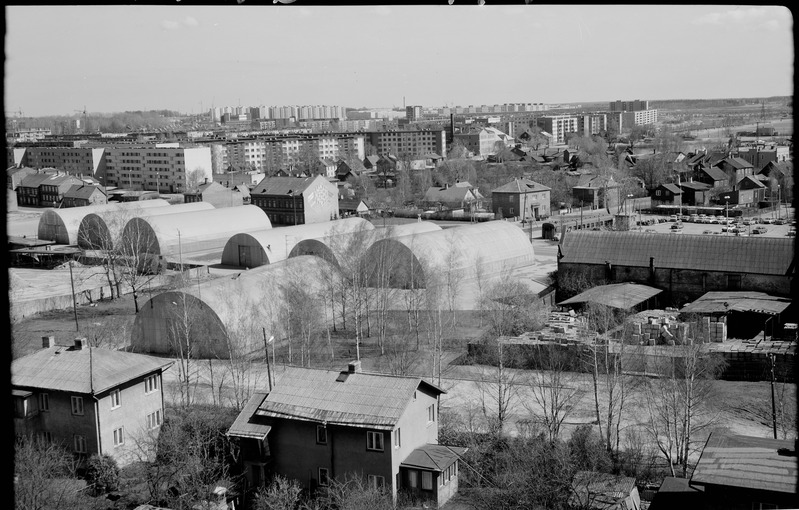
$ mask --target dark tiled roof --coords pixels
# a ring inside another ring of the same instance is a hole
[[[695,181],[685,182],[680,183],[680,188],[687,189],[697,191],[704,191],[710,189],[710,185],[703,183]]]
[[[737,169],[752,168],[753,166],[751,163],[744,159],[739,157],[729,157],[723,160],[732,166]]]
[[[561,245],[562,256],[561,263],[603,264],[607,261],[615,265],[639,267],[648,267],[650,257],[654,257],[655,268],[686,269],[700,271],[784,275],[794,272],[793,266],[794,254],[792,238],[784,238],[692,235],[672,235],[653,233],[612,231],[571,231],[564,236]]]
[[[452,202],[460,202],[467,199],[471,194],[470,188],[458,186],[451,186],[446,188],[432,187],[427,190],[424,196],[424,201],[429,202],[443,202],[447,203]]]
[[[468,450],[466,448],[445,446],[443,445],[427,444],[412,451],[400,465],[404,467],[417,468],[432,471],[442,472],[451,465]]]
[[[758,180],[755,176],[750,175],[746,175],[738,182],[737,186],[740,188],[745,190],[750,189],[758,189],[765,188],[765,185]]]
[[[697,464],[691,479],[691,485],[713,485],[743,488],[785,493],[797,493],[797,459],[794,441],[790,441],[737,435],[727,436],[712,432]],[[777,451],[784,448],[791,452],[791,455],[782,455]]]
[[[682,189],[677,186],[677,185],[669,183],[665,184],[663,184],[662,187],[667,190],[674,194],[681,194],[683,193]]]
[[[491,191],[494,193],[526,193],[548,191],[552,189],[534,181],[524,178],[520,179],[516,179]]]
[[[704,508],[704,492],[689,486],[689,479],[670,477],[665,477],[652,502],[650,503],[649,510],[663,510]]]
[[[417,377],[405,377],[358,373],[347,373],[345,377],[341,372],[293,367],[289,367],[282,373],[273,389],[256,411],[259,416],[388,429],[393,428],[412,399],[416,390],[422,385],[435,395],[445,392]]]
[[[724,171],[717,167],[707,167],[702,169],[703,172],[714,181],[724,181],[729,179],[729,177]]]
[[[12,382],[13,386],[55,390],[88,394],[93,392],[98,393],[154,371],[167,368],[174,362],[144,355],[98,348],[85,347],[77,350],[72,347],[58,346],[44,349],[13,361],[12,366]]]
[[[316,180],[316,176],[312,177],[273,177],[265,178],[255,187],[251,193],[253,195],[263,194],[266,195],[286,195],[292,193],[299,195]]]

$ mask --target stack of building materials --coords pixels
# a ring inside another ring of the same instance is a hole
[[[703,330],[705,333],[706,338],[705,340],[712,343],[718,343],[725,342],[727,338],[726,317],[724,316],[706,316],[702,318],[703,326]]]

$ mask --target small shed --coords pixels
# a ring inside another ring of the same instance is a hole
[[[637,311],[658,307],[655,298],[663,290],[645,285],[633,283],[619,283],[594,287],[558,303],[559,306],[572,305],[580,306],[589,303],[599,304],[622,310]]]

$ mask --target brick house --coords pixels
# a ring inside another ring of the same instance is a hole
[[[53,336],[43,337],[43,349],[13,361],[11,368],[12,395],[14,403],[14,428],[17,435],[39,436],[49,441],[61,443],[74,452],[78,459],[84,460],[94,454],[107,454],[115,458],[120,467],[136,459],[137,440],[158,432],[164,417],[162,374],[174,362],[138,354],[87,346],[85,337],[76,339],[73,345],[68,347],[55,345]]]
[[[404,377],[362,373],[359,362],[351,362],[345,372],[289,367],[282,373],[271,391],[253,395],[228,431],[228,436],[239,439],[242,463],[250,486],[261,485],[277,474],[296,480],[306,489],[313,491],[328,486],[331,480],[344,481],[347,476],[360,476],[371,486],[384,488],[395,498],[401,492],[420,501],[432,501],[440,507],[457,492],[458,459],[465,449],[438,445],[438,398],[444,391],[418,377]]]
[[[551,188],[531,180],[523,178],[512,181],[492,190],[492,211],[497,214],[501,213],[502,217],[518,217],[537,220],[550,216],[550,198]]]
[[[325,177],[318,175],[309,177],[277,177],[265,178],[250,192],[251,204],[259,207],[265,211],[272,225],[299,225],[309,223],[325,222],[337,217],[339,212],[337,187]]]
[[[49,207],[57,207],[61,202],[65,193],[74,185],[80,185],[84,183],[80,178],[58,171],[52,172],[42,171],[41,173],[29,174],[22,179],[16,189],[18,206]]]

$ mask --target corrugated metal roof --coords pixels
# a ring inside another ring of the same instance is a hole
[[[628,309],[662,292],[662,290],[644,285],[632,283],[621,283],[598,286],[587,290],[573,297],[559,303],[557,305],[574,304],[589,302],[601,304],[615,308],[622,309]]]
[[[714,236],[685,234],[678,236],[652,233],[615,231],[571,231],[564,236],[561,245],[562,258],[559,263],[603,264],[609,262],[614,265],[641,267],[649,267],[650,257],[654,257],[654,267],[661,268],[688,269],[702,271],[781,275],[793,274],[794,247],[793,239],[787,238],[723,236]]]
[[[250,420],[258,408],[266,397],[267,393],[263,392],[255,392],[250,398],[229,429],[226,435],[231,436],[260,439],[263,440],[271,430],[271,426],[265,424],[253,423]]]
[[[454,463],[461,456],[467,451],[467,448],[444,446],[445,445],[427,444],[412,451],[401,464],[402,467],[416,468],[439,472],[443,471]]]
[[[714,432],[709,437],[691,478],[691,485],[714,485],[762,490],[774,492],[789,493],[797,493],[797,460],[794,441],[780,440],[738,435],[725,436]],[[792,451],[792,455],[780,455],[778,450],[783,448]]]
[[[317,422],[390,429],[394,427],[410,401],[414,398],[414,393],[422,384],[435,393],[445,392],[420,378],[357,373],[348,374],[343,382],[337,381],[342,372],[294,367],[289,367],[279,377],[273,389],[263,401],[256,412],[260,416],[278,418],[289,418]]]
[[[12,362],[12,385],[18,387],[35,388],[89,394],[98,393],[154,371],[168,368],[174,361],[138,354],[99,348],[85,347],[79,350],[72,347],[56,346],[41,350]]]
[[[713,313],[734,311],[745,312],[752,312],[775,315],[781,313],[790,306],[792,300],[759,292],[741,291],[721,291],[719,292],[708,292],[695,301],[682,308],[679,313]]]

